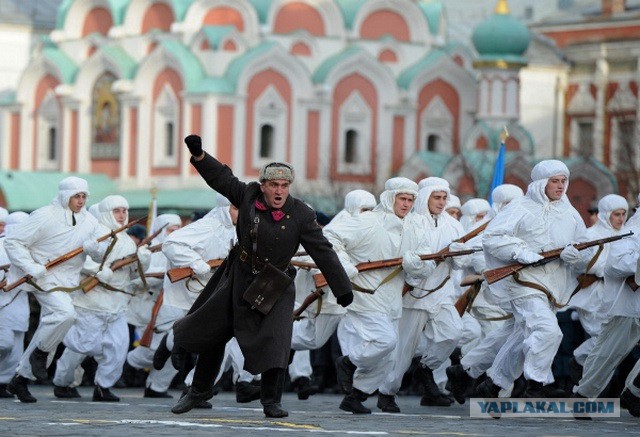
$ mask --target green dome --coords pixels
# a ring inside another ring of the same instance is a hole
[[[496,59],[497,58],[505,58],[505,60],[520,58],[527,49],[531,39],[530,33],[527,27],[508,13],[496,13],[477,26],[473,33],[472,38],[474,46],[479,54],[481,59],[486,58]]]

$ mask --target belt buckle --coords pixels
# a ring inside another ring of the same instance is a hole
[[[245,262],[247,260],[248,254],[244,249],[242,251],[241,249],[240,257],[239,257],[241,261]]]

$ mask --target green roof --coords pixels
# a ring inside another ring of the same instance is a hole
[[[107,0],[110,6],[109,10],[113,19],[114,25],[121,25],[123,21],[126,10],[132,0]],[[63,0],[58,9],[56,20],[56,29],[63,29],[67,16],[71,8],[76,0]]]
[[[61,50],[58,47],[48,46],[43,48],[42,53],[43,57],[52,63],[59,70],[62,82],[68,84],[73,82],[76,76],[78,69],[77,65]]]
[[[58,183],[67,176],[76,176],[85,179],[89,183],[90,199],[101,199],[108,195],[116,193],[116,184],[105,174],[86,174],[38,171],[33,172],[4,170],[0,172],[0,193],[3,197],[8,211],[22,211],[29,212],[46,205],[50,204],[58,192]]]
[[[268,18],[269,12],[272,2],[272,0],[248,0],[253,5],[258,16],[258,18],[261,24],[266,24]]]
[[[335,55],[332,56],[327,59],[321,64],[318,67],[312,76],[312,81],[316,84],[323,83],[334,68],[342,61],[364,50],[357,46],[350,46]]]
[[[472,36],[472,41],[482,60],[489,60],[502,59],[506,56],[514,58],[521,58],[522,54],[526,51],[531,39],[531,35],[527,27],[521,22],[509,14],[497,14],[493,15],[478,25],[475,29]]]
[[[218,49],[220,44],[226,36],[234,30],[235,30],[235,26],[204,26],[202,30],[207,40],[212,48]]]
[[[179,65],[185,82],[185,89],[190,92],[196,88],[205,75],[204,71],[200,62],[194,54],[183,44],[179,41],[175,40],[166,39],[160,41],[160,45],[165,49],[172,54]]]
[[[418,2],[418,6],[422,11],[427,21],[431,34],[436,35],[440,29],[441,19],[443,12],[443,7],[442,3],[438,1],[428,0],[423,0]]]
[[[132,79],[137,69],[136,61],[121,47],[116,45],[109,45],[107,46],[102,46],[100,50],[111,60],[117,65],[124,79]]]
[[[187,210],[191,211],[201,209],[209,210],[216,206],[216,192],[210,188],[197,188],[173,190],[157,189],[156,200],[158,209],[167,210]],[[131,209],[147,209],[151,201],[151,195],[150,190],[145,189],[121,191],[117,194],[119,194],[125,197],[129,203]]]
[[[340,9],[342,13],[345,27],[348,29],[352,29],[353,23],[358,12],[362,6],[367,0],[334,0]]]
[[[279,44],[273,41],[266,41],[250,49],[242,55],[233,60],[228,67],[225,73],[224,78],[232,88],[232,92],[236,90],[238,79],[248,64],[258,57],[271,50],[275,46]]]
[[[182,21],[184,18],[188,9],[195,0],[171,0],[171,4],[172,4],[175,15],[175,21]]]
[[[0,93],[0,106],[5,105],[10,105],[16,103],[16,95],[15,91],[11,90],[8,91],[3,93]]]
[[[451,155],[446,153],[426,151],[419,151],[409,159],[419,159],[423,161],[428,167],[431,171],[433,176],[442,177],[448,164],[454,157]]]

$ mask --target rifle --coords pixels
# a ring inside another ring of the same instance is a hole
[[[150,320],[145,329],[139,341],[140,346],[149,347],[151,343],[154,331],[156,319],[161,308],[163,301],[163,290],[161,290],[158,295],[156,301],[153,306]]]
[[[148,244],[162,232],[167,225],[168,227],[168,223],[164,225],[155,232],[153,234],[149,235],[142,240],[137,244],[137,248]]]
[[[302,303],[299,308],[294,311],[293,316],[294,320],[299,319],[304,311],[314,302],[326,293],[320,288],[318,288],[311,292],[305,299]]]
[[[484,278],[480,275],[469,275],[463,279],[460,285],[463,286],[469,286],[463,295],[458,298],[454,305],[459,315],[462,317],[464,313],[470,309],[481,288],[481,284]]]
[[[193,270],[189,267],[176,267],[178,268],[173,268],[167,271],[167,275],[172,283],[188,278],[193,276]],[[224,260],[222,259],[213,259],[206,262],[212,268],[216,268],[220,266]]]
[[[137,261],[138,259],[137,252],[127,256],[120,259],[114,261],[110,266],[111,270],[115,271],[123,268]],[[99,284],[99,280],[94,276],[88,276],[81,284],[81,288],[84,293],[87,293],[97,286]],[[161,249],[162,244],[159,244],[149,247],[149,251],[153,253]]]
[[[308,306],[320,297],[323,293],[318,293],[319,290],[327,285],[327,282],[322,273],[314,274],[313,276],[316,288],[316,291],[310,294],[301,305],[294,313],[294,317],[298,317]],[[356,267],[359,272],[369,271],[378,269],[398,266],[402,264],[402,258],[395,258],[386,260],[359,263]],[[433,254],[419,255],[422,260],[442,260],[446,258],[457,256],[467,255],[481,251],[483,249],[470,249],[466,250],[453,252],[448,251],[446,252],[441,251]]]
[[[143,275],[147,278],[154,278],[163,279],[165,275],[165,273],[163,272],[152,272],[150,273],[146,273]]]
[[[488,284],[492,284],[513,274],[527,267],[535,267],[543,265],[559,258],[560,254],[564,249],[565,247],[539,253],[543,258],[540,260],[530,264],[513,263],[509,265],[486,271],[483,274]],[[579,243],[573,245],[576,249],[581,250],[587,249],[587,248],[613,242],[633,235],[633,231],[629,231],[628,233],[587,242]]]
[[[84,251],[83,247],[79,247],[45,264],[45,268],[48,270],[71,259],[80,254]],[[101,242],[116,235],[117,234],[146,219],[146,216],[139,219],[132,221],[125,225],[109,233],[98,238],[96,242]],[[26,275],[13,283],[8,285],[3,291],[8,292],[16,287],[28,281],[31,277],[30,275]]]
[[[307,270],[315,269],[317,268],[316,264],[308,262],[296,261],[290,261],[290,264],[296,267]]]

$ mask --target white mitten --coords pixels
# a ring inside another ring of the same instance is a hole
[[[582,257],[579,250],[572,245],[569,245],[564,248],[560,254],[560,258],[566,263],[571,265],[576,264],[582,261]]]
[[[92,258],[97,259],[101,258],[102,254],[100,248],[100,243],[95,240],[88,240],[83,243],[83,248],[84,252]]]
[[[522,264],[532,264],[542,259],[544,257],[536,253],[527,249],[522,249],[513,257],[516,261]]]
[[[404,270],[413,271],[419,270],[421,266],[422,262],[419,256],[413,251],[408,251],[403,256],[402,266]]]
[[[138,259],[142,265],[147,265],[150,261],[152,254],[152,253],[146,246],[142,246],[137,249],[137,255]]]
[[[96,275],[96,277],[100,282],[105,284],[109,282],[113,276],[113,271],[108,267],[103,267],[102,270],[98,271]]]
[[[449,246],[449,251],[452,252],[456,252],[460,251],[469,250],[470,248],[469,246],[464,243],[458,242],[452,242]]]
[[[211,268],[205,261],[201,260],[197,260],[193,262],[192,262],[190,266],[194,273],[198,276],[203,276],[211,272]]]
[[[47,271],[46,267],[40,264],[34,263],[26,268],[26,273],[32,277],[33,279],[37,280],[43,277]]]

